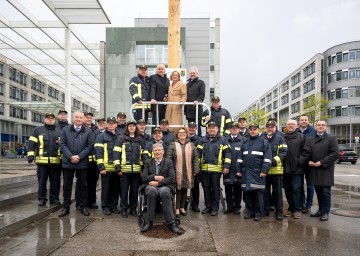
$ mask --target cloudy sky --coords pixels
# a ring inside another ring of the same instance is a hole
[[[221,19],[221,98],[224,106],[234,115],[243,109],[294,70],[316,54],[338,44],[350,41],[360,40],[360,0],[253,0],[249,1],[241,0],[181,0],[181,17],[207,17]],[[168,13],[168,0],[132,0],[128,1],[118,0],[99,0],[113,24],[109,26],[119,27],[134,26],[134,18],[143,17],[159,17],[166,18]],[[77,30],[90,42],[98,42],[105,39],[105,25],[76,25]],[[39,0],[19,0],[28,8],[35,9],[35,15],[41,19],[46,19],[47,12],[39,7],[44,4]],[[0,0],[2,7],[6,7],[5,0]]]
[[[221,97],[224,107],[228,108],[233,115],[243,109],[282,79],[317,53],[322,52],[335,45],[349,41],[360,40],[360,0],[354,0],[263,0],[254,0],[250,1],[238,0],[181,0],[181,17],[207,17],[214,18],[219,17],[221,22]],[[101,2],[111,21],[113,26],[134,26],[133,17],[167,17],[168,0],[134,0],[130,1],[108,0],[102,0]],[[236,95],[239,90],[243,91]]]

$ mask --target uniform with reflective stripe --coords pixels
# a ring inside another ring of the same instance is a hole
[[[109,131],[106,129],[104,132],[99,134],[96,139],[94,146],[94,150],[98,167],[100,171],[105,169],[108,172],[114,172],[115,168],[113,158],[113,151],[115,151],[115,141],[118,135],[118,133],[114,134]]]
[[[148,77],[145,78],[145,82],[139,75],[135,77],[134,77],[130,80],[129,87],[129,91],[132,97],[132,104],[136,103],[140,100],[146,101],[150,101],[150,87],[148,83]],[[151,104],[145,104],[145,110],[150,110],[151,108]],[[133,108],[136,109],[142,109],[142,104],[138,104]]]
[[[210,108],[211,110],[211,120],[215,122],[218,126],[220,135],[225,135],[230,134],[229,130],[229,126],[233,121],[229,112],[224,108],[223,109],[220,105],[220,108],[216,110],[212,107]],[[206,109],[203,113],[201,121],[201,125],[205,127],[207,127],[207,123],[205,120],[208,115],[209,117],[209,111]]]
[[[132,138],[126,135],[125,135],[118,138],[115,143],[116,150],[114,152],[114,163],[116,171],[120,171],[124,173],[141,173],[142,169],[141,152],[142,154],[142,138],[139,136],[135,138]]]
[[[269,142],[272,152],[273,157],[272,166],[267,174],[272,175],[281,175],[284,173],[283,160],[286,157],[287,153],[287,147],[286,142],[284,138],[276,134],[269,139],[268,140],[265,133],[262,137]]]
[[[233,138],[229,135],[225,136],[226,139],[231,150],[231,163],[229,171],[229,173],[223,175],[223,184],[226,185],[241,185],[241,178],[240,178],[236,175],[237,171],[238,161],[241,159],[238,159],[241,152],[241,150],[243,142],[243,138],[239,133],[239,135]]]

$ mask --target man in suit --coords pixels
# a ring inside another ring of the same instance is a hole
[[[141,228],[141,232],[145,232],[151,229],[153,225],[153,221],[156,205],[157,198],[159,195],[163,206],[163,210],[165,221],[171,231],[177,234],[181,234],[180,228],[176,225],[174,216],[172,203],[171,198],[171,190],[175,188],[175,171],[171,160],[164,158],[164,150],[162,144],[158,143],[154,143],[153,148],[154,158],[146,160],[143,176],[144,183],[148,183],[145,188],[145,193],[147,197],[147,207],[148,205],[147,214],[147,221],[143,227]]]
[[[165,72],[166,70],[164,65],[162,64],[158,64],[156,68],[156,74],[151,75],[149,78],[149,82],[151,90],[150,89],[151,95],[150,93],[151,99],[151,104],[154,104],[151,106],[152,114],[152,123],[157,125],[157,117],[159,121],[165,118],[166,106],[167,105],[158,105],[158,109],[159,113],[156,113],[156,104],[158,101],[162,101],[166,102],[168,99],[168,91],[170,84],[170,80],[166,77]]]

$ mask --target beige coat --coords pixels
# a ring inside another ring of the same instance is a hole
[[[169,87],[168,94],[168,101],[171,102],[179,102],[181,101],[186,102],[187,96],[187,84],[181,81],[179,81],[175,84],[171,84]],[[168,104],[166,108],[166,113],[165,118],[169,121],[169,125],[182,125],[183,121],[182,104]]]

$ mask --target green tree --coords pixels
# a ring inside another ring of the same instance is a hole
[[[265,110],[263,109],[259,109],[253,108],[250,112],[246,112],[241,115],[241,117],[245,117],[247,119],[247,123],[248,125],[252,123],[258,124],[260,128],[261,127],[264,126],[267,120],[266,114],[267,114]],[[240,114],[235,115],[235,120],[237,121],[239,117],[240,119]]]
[[[316,94],[312,95],[305,99],[304,104],[303,111],[300,113],[303,115],[307,115],[309,119],[309,123],[314,126],[314,125],[316,121],[321,119],[322,120],[328,119],[329,117],[327,114],[327,107],[330,101],[325,98],[319,93]]]

